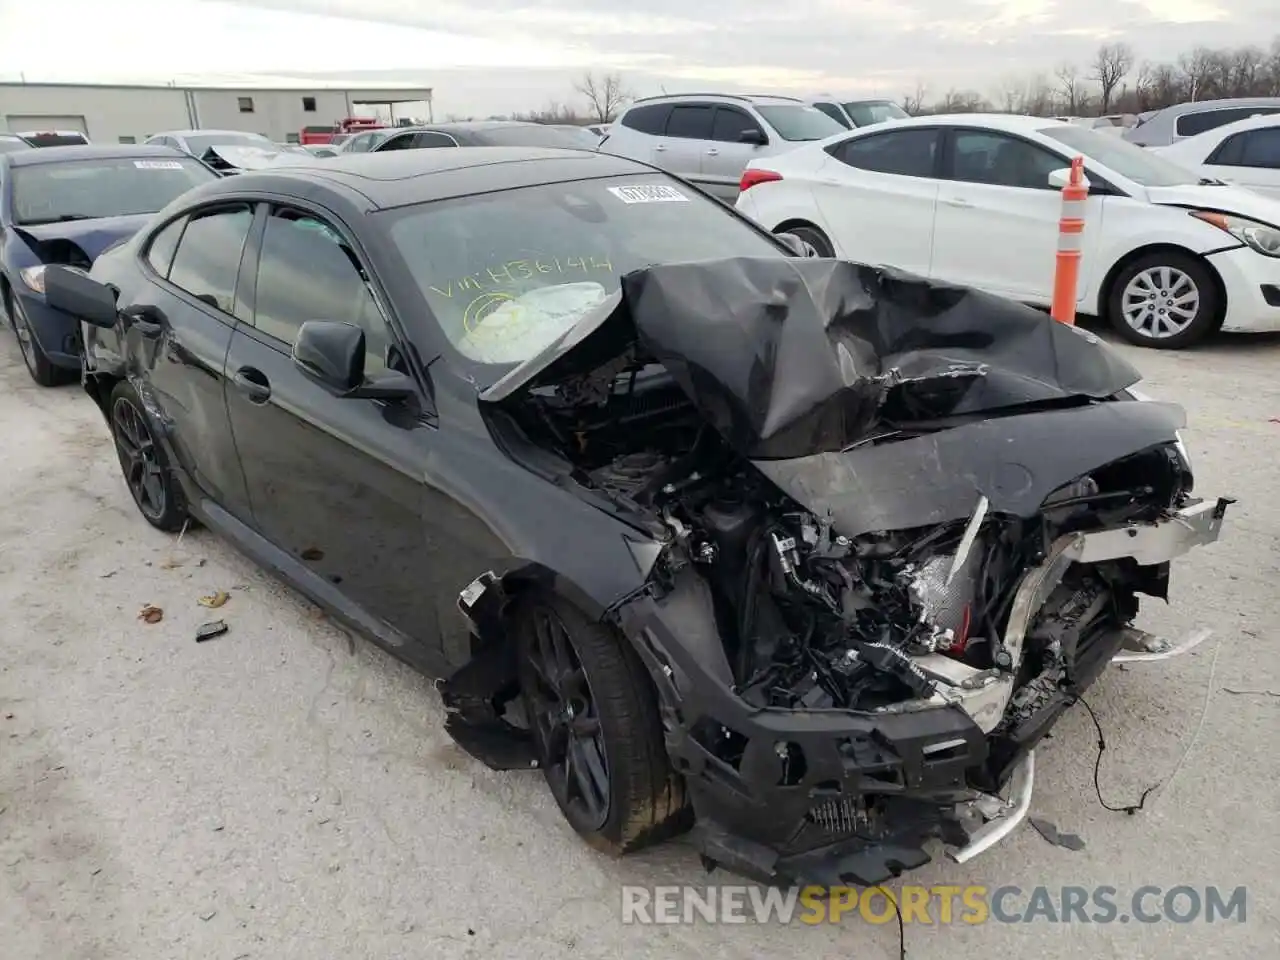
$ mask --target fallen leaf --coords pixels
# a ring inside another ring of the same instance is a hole
[[[218,608],[224,605],[228,601],[230,597],[229,593],[222,591],[217,591],[214,594],[200,597],[198,601],[200,605],[209,608]]]
[[[160,564],[161,569],[174,569],[184,566],[184,561],[174,558],[168,558]]]
[[[163,618],[163,609],[149,604],[141,608],[137,618],[149,624],[154,624],[160,622]]]

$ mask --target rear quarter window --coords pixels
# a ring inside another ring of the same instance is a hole
[[[646,134],[658,136],[663,135],[671,108],[671,104],[653,104],[634,107],[626,112],[619,122],[621,126]]]

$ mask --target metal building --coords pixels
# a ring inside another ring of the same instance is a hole
[[[80,85],[48,83],[0,83],[0,128],[15,132],[37,130],[79,130],[95,143],[139,142],[154,132],[183,129],[225,129],[260,133],[279,143],[297,141],[304,126],[328,126],[345,117],[373,115],[376,107],[390,108],[392,118],[414,111],[430,119],[432,95],[431,88],[388,89],[272,88]]]

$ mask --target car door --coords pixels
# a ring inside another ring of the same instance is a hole
[[[715,107],[711,104],[681,104],[674,105],[667,120],[664,134],[654,145],[654,165],[698,183],[703,183],[703,160],[705,151],[709,147],[713,128]],[[723,196],[725,191],[722,185],[718,194]],[[735,196],[737,185],[735,181],[732,192]]]
[[[934,230],[931,277],[970,286],[1028,302],[1047,304],[1052,299],[1062,193],[1049,185],[1050,172],[1069,166],[1069,161],[1048,149],[1017,136],[985,129],[956,128],[950,132]],[[1084,290],[1095,255],[1091,248],[1090,229],[1086,226],[1079,290]],[[1086,217],[1096,235],[1101,213],[1101,197],[1090,197]]]
[[[420,437],[432,430],[421,404],[335,397],[302,374],[291,359],[291,343],[306,320],[341,321],[359,325],[366,333],[366,375],[401,365],[402,353],[370,285],[368,273],[344,232],[317,211],[261,205],[246,261],[250,317],[236,328],[227,357],[227,407],[257,530],[283,552],[341,590],[344,596],[407,637],[417,649],[404,651],[412,659],[430,658],[439,643],[433,602],[420,583],[431,562],[421,517],[428,445]]]
[[[210,498],[241,519],[249,516],[247,492],[226,412],[224,396],[224,363],[237,319],[237,277],[253,213],[246,203],[232,203],[197,209],[162,226],[142,246],[143,267],[154,282],[141,286],[129,302],[121,304],[121,314],[128,320],[122,346],[131,367],[143,373],[144,393],[162,410],[174,454],[183,470]]]
[[[815,201],[825,220],[839,255],[859,262],[891,266],[925,276],[929,273],[938,185],[937,175],[941,138],[937,128],[922,127],[854,137],[828,148],[829,157],[820,165],[811,188]]]
[[[743,171],[749,162],[760,154],[760,146],[769,142],[768,134],[751,115],[737,107],[717,105],[714,112],[710,142],[705,145],[702,163],[701,176],[709,190],[729,200],[736,199]],[[742,142],[742,135],[749,132],[763,138],[761,143]]]
[[[1272,196],[1280,196],[1280,126],[1239,132],[1229,137],[1210,154],[1204,165],[1204,171],[1207,175]]]

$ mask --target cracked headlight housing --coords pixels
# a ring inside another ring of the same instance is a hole
[[[1280,258],[1280,230],[1273,226],[1236,215],[1212,211],[1191,210],[1191,215],[1227,233],[1256,252],[1269,257]]]
[[[1190,458],[1179,430],[1175,434],[1175,446],[1189,469],[1191,465]],[[1133,400],[1140,401],[1152,401],[1155,399],[1134,387],[1130,387],[1125,391]]]

